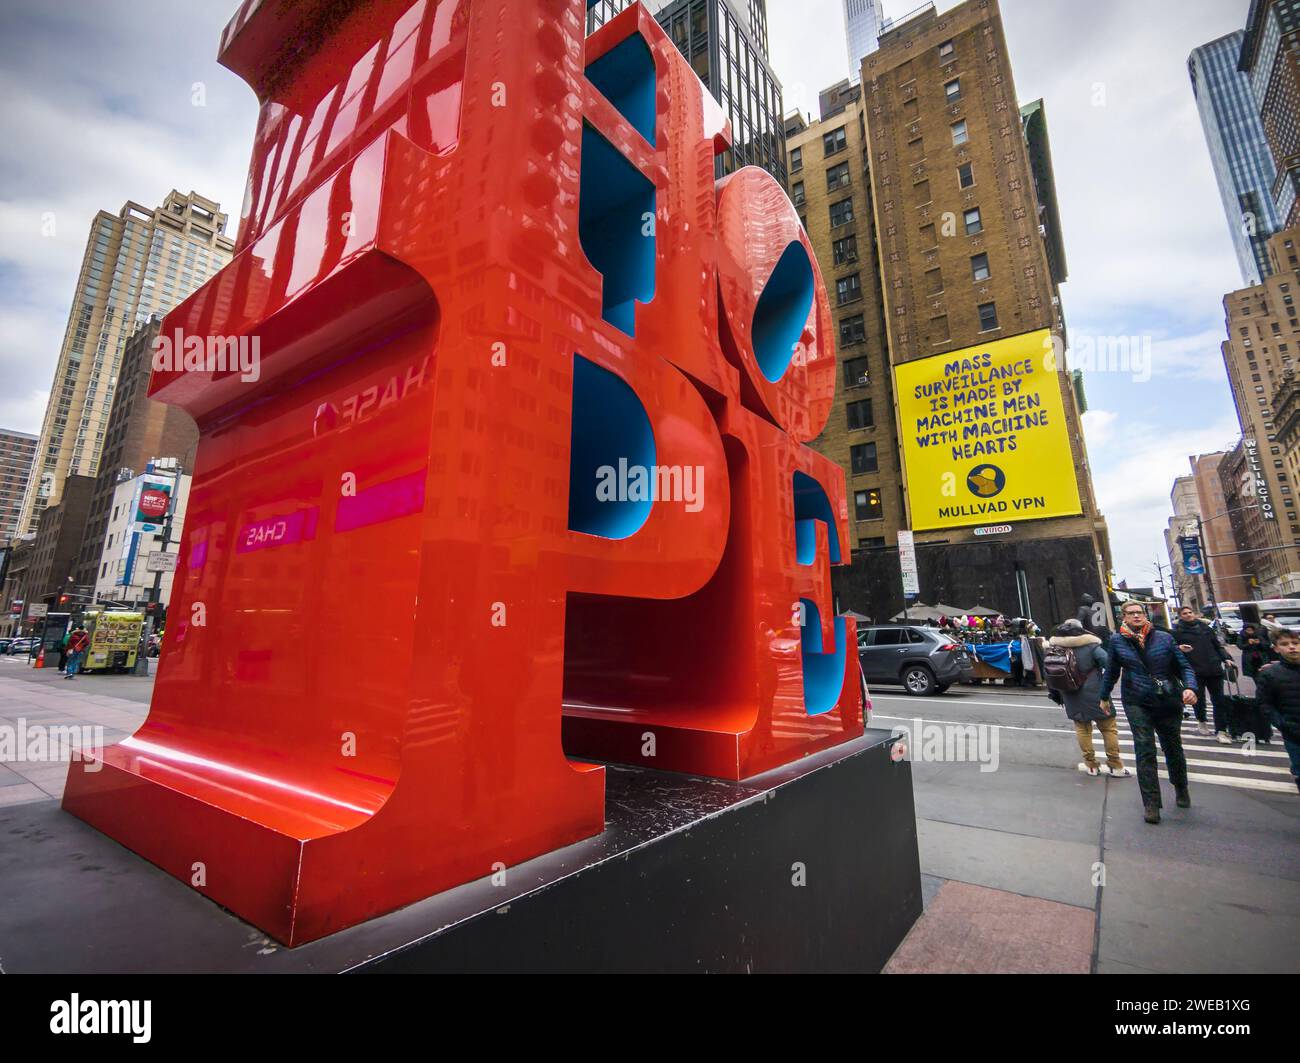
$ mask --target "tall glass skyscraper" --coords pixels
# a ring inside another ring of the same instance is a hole
[[[1272,193],[1277,172],[1247,75],[1237,69],[1245,31],[1238,31],[1195,49],[1189,58],[1188,67],[1229,227],[1246,286],[1254,286],[1270,273],[1266,239],[1280,227]]]
[[[1238,67],[1248,78],[1255,104],[1278,175],[1272,189],[1275,211],[1281,227],[1300,226],[1300,124],[1296,121],[1300,110],[1300,0],[1251,0]]]
[[[866,55],[877,50],[882,18],[881,0],[843,0],[844,15],[846,31],[850,79],[859,80],[862,61]]]
[[[716,170],[719,177],[746,165],[756,165],[768,171],[784,186],[787,180],[782,87],[769,65],[766,0],[642,0],[718,102],[732,125],[734,146],[717,159]],[[630,6],[634,0],[589,0],[589,31]]]

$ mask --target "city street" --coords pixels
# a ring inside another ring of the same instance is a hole
[[[1145,825],[1135,779],[1090,778],[1075,770],[1079,755],[1073,731],[1061,710],[1040,691],[958,686],[941,697],[915,698],[884,686],[873,691],[875,727],[909,729],[926,912],[890,962],[892,972],[1300,972],[1300,803],[1279,742],[1252,755],[1196,735],[1193,721],[1183,725],[1195,803],[1189,811],[1176,809],[1168,792],[1163,824]],[[82,676],[67,682],[53,669],[33,670],[19,657],[0,657],[0,727],[27,723],[100,725],[107,743],[131,733],[146,713],[153,680],[128,676]],[[61,797],[64,765],[13,763],[0,768],[0,828],[9,806]],[[925,732],[936,725],[985,728],[985,748],[997,751],[992,772],[973,762],[927,761],[924,741],[916,741],[918,719]],[[1121,747],[1131,767],[1132,741],[1121,718]]]

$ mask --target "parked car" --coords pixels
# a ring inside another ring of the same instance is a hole
[[[10,641],[8,647],[3,651],[10,655],[28,654],[40,646],[40,638],[25,637],[14,639]]]
[[[865,681],[870,683],[901,684],[910,695],[921,696],[945,692],[952,684],[969,680],[973,673],[973,663],[966,648],[935,629],[923,627],[897,626],[882,626],[859,630],[859,654]]]

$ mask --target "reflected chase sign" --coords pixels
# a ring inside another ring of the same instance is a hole
[[[894,370],[913,529],[928,530],[988,524],[999,519],[1031,520],[1076,515],[1082,510],[1050,330],[1044,330],[899,365]]]

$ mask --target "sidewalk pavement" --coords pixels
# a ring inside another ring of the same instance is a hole
[[[153,680],[134,676],[81,676],[69,681],[54,669],[37,670],[14,658],[0,658],[0,727],[14,734],[24,731],[30,734],[37,725],[48,734],[55,728],[75,728],[73,747],[78,748],[86,741],[107,746],[132,734],[145,720]],[[62,797],[69,757],[31,761],[26,760],[27,746],[15,750],[16,757],[0,764],[0,807],[31,801]]]

